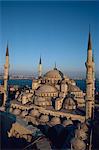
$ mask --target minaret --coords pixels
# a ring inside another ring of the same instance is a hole
[[[92,52],[92,48],[91,37],[90,31],[89,33],[88,45],[87,54],[87,60],[85,64],[86,64],[86,94],[85,98],[86,102],[86,120],[89,119],[91,119],[93,115],[94,105],[94,77],[95,79],[94,74],[94,64]]]
[[[40,78],[42,75],[42,66],[41,57],[40,57],[38,69],[38,77]]]
[[[6,61],[4,67],[4,93],[3,106],[7,105],[6,104],[6,103],[8,96],[8,86],[9,72],[9,53],[8,46],[7,44],[6,53]]]
[[[94,118],[94,111],[95,99],[95,69],[94,56],[92,56],[93,68],[92,72],[93,76],[93,86],[92,90],[93,96],[92,94],[93,98],[93,110],[92,114],[93,116],[92,117]]]
[[[92,56],[93,68],[93,99],[95,95],[95,65],[94,60],[94,56]]]

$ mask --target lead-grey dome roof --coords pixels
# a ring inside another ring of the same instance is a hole
[[[63,121],[63,126],[72,125],[73,124],[72,120],[68,119]]]
[[[51,85],[43,84],[45,85],[41,85],[36,91],[36,95],[40,95],[42,93],[46,94],[47,93],[54,93],[58,92],[58,89],[55,87]]]
[[[81,90],[78,86],[70,84],[68,86],[68,90],[71,92],[81,92]]]
[[[60,124],[61,122],[59,117],[53,117],[50,122],[52,125]]]
[[[57,69],[55,69],[48,71],[44,76],[44,77],[49,78],[54,78],[58,80],[62,80],[63,78],[63,73]]]

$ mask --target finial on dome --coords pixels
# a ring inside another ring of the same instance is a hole
[[[55,64],[54,70],[57,70],[56,65],[56,61]]]

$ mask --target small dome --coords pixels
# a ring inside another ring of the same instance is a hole
[[[50,123],[53,125],[60,124],[61,122],[59,117],[54,117],[52,118]]]
[[[63,126],[67,127],[65,126],[69,125],[72,125],[73,124],[72,120],[68,119],[63,121]]]
[[[28,111],[24,110],[23,112],[22,110],[21,116],[24,117],[28,114]]]
[[[67,99],[66,97],[63,104],[63,108],[68,109],[76,109],[76,104],[73,98],[69,97]]]
[[[66,84],[66,80],[64,78],[61,83],[62,84]]]
[[[68,80],[70,81],[70,84],[76,86],[76,82],[72,79]]]
[[[21,111],[20,109],[14,109],[13,112],[13,114],[18,115],[22,112]]]
[[[13,112],[13,108],[11,106],[9,112]]]
[[[40,120],[40,122],[45,123],[49,121],[49,119],[48,115],[41,115]]]
[[[81,140],[77,138],[73,138],[71,141],[72,146],[73,150],[85,150],[86,148],[86,144]]]
[[[36,95],[40,96],[42,94],[48,94],[53,93],[53,94],[58,92],[57,88],[53,86],[45,84],[43,85],[41,85],[36,91]]]
[[[31,121],[34,125],[38,125],[38,122],[34,116],[33,118],[32,116]]]
[[[75,137],[76,137],[82,140],[86,140],[87,138],[87,136],[83,129],[76,129],[75,132]]]
[[[82,128],[84,132],[88,132],[88,125],[87,127],[86,123],[82,123],[81,126],[81,130]]]
[[[53,78],[57,80],[62,80],[63,78],[63,73],[55,68],[55,69],[49,71],[43,76],[48,79],[53,79]]]
[[[31,116],[35,117],[39,117],[39,115],[40,115],[38,110],[34,109],[33,110],[32,109],[30,113],[31,115]]]
[[[20,94],[19,90],[18,92],[17,90],[16,94]]]

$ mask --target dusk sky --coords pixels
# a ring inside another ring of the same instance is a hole
[[[4,1],[5,2],[0,2],[0,43],[0,70],[3,70],[3,66],[5,62],[5,54],[7,42],[8,40],[10,59],[10,70],[14,73],[15,71],[35,74],[33,73],[37,72],[40,54],[42,58],[43,70],[44,72],[49,70],[53,68],[55,61],[58,68],[67,74],[73,72],[77,74],[85,72],[85,64],[87,52],[88,35],[89,29],[89,24],[90,24],[92,39],[92,45],[94,53],[95,60],[96,66],[96,72],[99,73],[99,2],[92,1],[86,2],[87,1],[81,2],[77,2],[73,1],[69,2],[51,1],[50,2],[46,1],[41,2],[29,1],[31,2],[25,1],[17,1],[12,2],[12,1],[8,2]]]

